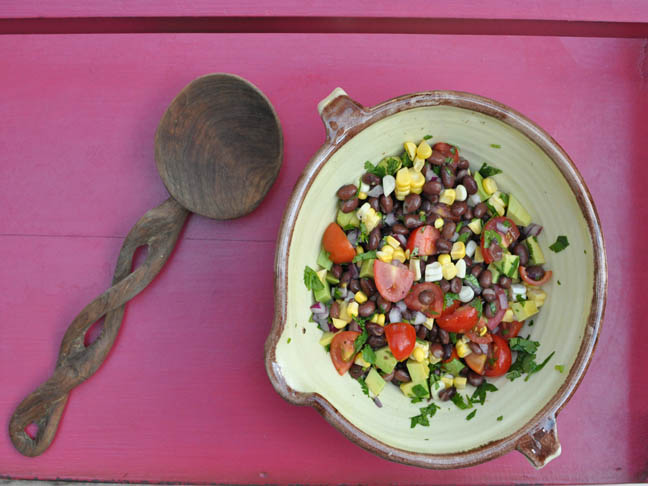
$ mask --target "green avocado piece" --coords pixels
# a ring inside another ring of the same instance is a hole
[[[320,337],[319,343],[320,345],[325,346],[329,345],[332,341],[335,335],[335,333],[326,331],[328,332],[323,333],[321,339]]]
[[[362,278],[374,278],[374,270],[373,272],[374,263],[375,259],[366,259],[368,260],[363,260],[360,271],[359,272],[359,277]]]
[[[385,373],[389,374],[393,371],[397,363],[396,359],[391,352],[388,346],[386,346],[375,351],[376,358],[375,363],[378,368]]]
[[[331,270],[333,263],[329,258],[329,257],[326,251],[322,248],[318,256],[317,260],[317,264],[321,267],[326,269],[327,270]]]
[[[406,366],[412,381],[415,382],[425,381],[428,377],[429,373],[429,369],[427,363],[423,362],[418,362],[412,359],[407,359]]]
[[[334,285],[340,284],[338,283],[340,282],[331,272],[327,272],[326,276],[326,280],[329,284]]]
[[[528,226],[531,222],[531,217],[524,207],[520,203],[512,194],[509,197],[508,208],[506,216],[512,220],[516,225],[523,226]]]
[[[415,394],[413,390],[415,386],[420,386],[425,389],[426,395],[419,396],[422,398],[429,398],[429,388],[427,380],[420,381],[422,382],[410,381],[411,382],[401,384],[400,387],[402,393],[408,397],[413,398],[420,397]]]
[[[382,391],[386,383],[385,381],[376,370],[373,366],[365,379],[365,382],[370,391],[377,397]]]
[[[323,283],[323,287],[317,290],[313,290],[313,293],[315,300],[324,304],[328,303],[331,299],[331,293],[329,284],[326,278],[326,270],[322,270],[317,272],[321,282]]]
[[[477,171],[473,176],[477,184],[479,197],[480,197],[481,201],[486,201],[489,197],[488,195],[483,188],[483,176]]]
[[[517,321],[522,321],[532,316],[538,312],[538,308],[534,300],[528,300],[523,302],[515,302],[511,304],[511,307]]]
[[[518,279],[519,256],[513,255],[508,252],[505,252],[501,260],[495,263],[495,268],[502,274],[514,279]]]
[[[496,284],[501,274],[500,270],[497,268],[496,264],[502,262],[504,257],[501,258],[503,259],[498,262],[491,263],[487,268],[491,273],[492,277],[492,282]]]
[[[524,241],[529,253],[529,263],[532,265],[540,265],[545,263],[544,255],[537,241],[537,237],[531,236]]]
[[[349,213],[345,213],[340,210],[339,209],[337,213],[336,222],[343,228],[341,229],[347,230],[353,228],[359,228],[360,222],[357,216],[355,210]]]
[[[444,363],[442,366],[446,371],[450,373],[454,376],[459,376],[460,371],[465,367],[461,362],[459,359],[455,358],[453,360],[447,363]]]
[[[493,195],[492,194],[486,203],[489,208],[493,214],[493,216],[504,216],[506,209],[506,202],[504,199],[505,194],[498,191],[496,191]]]

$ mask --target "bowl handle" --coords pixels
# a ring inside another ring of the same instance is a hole
[[[516,449],[526,457],[536,469],[542,468],[552,460],[559,456],[561,452],[561,446],[558,439],[556,419],[553,413],[537,428],[532,432],[522,437],[516,444]]]
[[[342,88],[337,87],[326,97],[318,103],[318,111],[324,123],[328,142],[336,142],[350,132],[355,132],[354,128],[360,128],[361,124],[368,119],[369,113],[363,106],[352,100]]]

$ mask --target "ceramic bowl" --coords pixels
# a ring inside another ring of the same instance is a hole
[[[359,105],[338,88],[317,106],[326,128],[326,141],[309,162],[295,187],[284,214],[276,250],[275,317],[265,348],[267,373],[278,394],[293,404],[314,406],[324,418],[355,443],[384,458],[406,464],[438,469],[468,466],[489,460],[514,449],[523,453],[535,467],[541,467],[561,453],[555,418],[583,377],[595,347],[605,306],[607,272],[603,237],[595,207],[585,183],[567,154],[546,132],[518,112],[495,101],[464,92],[434,91],[403,96],[370,108]],[[452,402],[443,402],[428,427],[410,428],[410,417],[418,414],[422,404],[411,404],[396,387],[386,386],[380,397],[383,407],[378,409],[349,375],[338,376],[325,350],[318,343],[322,331],[309,320],[311,297],[302,280],[305,265],[315,265],[324,228],[334,219],[336,208],[335,192],[341,185],[358,180],[366,160],[377,162],[385,156],[401,153],[404,140],[417,141],[429,134],[434,137],[428,142],[444,141],[459,147],[461,154],[471,162],[473,169],[485,161],[504,171],[496,177],[500,189],[515,194],[536,222],[545,227],[539,238],[554,278],[544,287],[549,297],[529,329],[532,339],[540,341],[539,360],[556,351],[548,365],[525,382],[522,378],[512,382],[503,377],[491,380],[500,390],[489,394],[485,406],[480,406],[471,422]],[[558,254],[547,249],[558,235],[568,235],[570,246]],[[564,365],[563,374],[554,365]]]

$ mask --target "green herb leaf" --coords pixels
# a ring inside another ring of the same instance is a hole
[[[355,339],[354,344],[354,354],[358,353],[362,348],[366,342],[368,338],[368,332],[365,326],[364,320],[357,318],[356,317],[356,321],[362,329],[362,333]]]
[[[402,167],[412,167],[413,163],[408,154],[407,151],[404,151],[401,156],[401,159]]]
[[[365,171],[369,173],[373,174],[381,178],[385,176],[386,174],[385,167],[375,166],[369,161],[366,161],[364,167]]]
[[[503,416],[501,415],[499,416],[498,416],[496,420],[498,421],[502,421],[503,420]]]
[[[360,384],[362,391],[365,395],[370,396],[368,387],[365,381],[362,377],[358,377],[357,380]]]
[[[423,385],[419,384],[416,384],[412,389],[412,391],[416,397],[420,398],[424,397],[428,395],[428,393],[426,389]]]
[[[362,350],[362,356],[365,361],[371,364],[375,364],[376,359],[376,355],[374,351],[369,345],[365,345]]]
[[[362,261],[376,258],[376,252],[377,251],[374,250],[366,252],[359,254],[357,254],[353,259],[353,263],[356,263]]]
[[[459,296],[456,293],[448,292],[444,295],[444,309],[453,305],[454,300],[459,300]]]
[[[456,344],[457,340],[457,333],[453,332],[449,332],[449,336],[451,341],[453,345]]]
[[[482,299],[479,297],[474,298],[469,304],[471,307],[475,308],[478,312],[479,317],[481,317],[483,312],[483,306]]]
[[[489,305],[490,309],[493,315],[497,314],[498,309],[497,308],[497,304],[496,306],[495,302],[493,302],[489,303]]]
[[[498,149],[502,148],[501,147],[501,145],[497,144],[490,144],[490,147]]]
[[[466,416],[466,420],[471,420],[475,415],[477,411],[476,409],[471,412],[471,413]]]
[[[466,232],[459,234],[458,241],[464,242],[463,243],[465,244],[469,239],[472,233]]]
[[[525,378],[525,381],[529,381],[528,380],[532,374],[536,373],[543,369],[544,367],[549,361],[553,356],[556,352],[554,351],[540,364],[535,366],[533,370],[529,372]]]
[[[569,242],[567,237],[563,235],[559,235],[553,244],[549,246],[550,250],[557,253],[563,250],[569,246]]]
[[[287,340],[287,344],[290,344],[291,340],[290,336]]]
[[[315,291],[322,289],[324,286],[316,272],[308,266],[306,266],[304,272],[304,283],[307,289]]]
[[[511,350],[516,351],[522,351],[531,354],[535,354],[540,343],[536,341],[529,340],[518,337],[514,337],[509,340],[509,345]]]
[[[452,396],[451,400],[458,408],[463,410],[468,409],[473,407],[471,400],[469,399],[467,395],[466,394],[466,398],[465,402],[464,399],[462,395],[458,393],[456,393],[456,394]]]
[[[494,240],[498,241],[496,242],[501,245],[502,241],[500,234],[495,231],[491,230],[486,230],[484,233],[484,248],[489,248],[493,240]]]
[[[484,178],[496,175],[503,172],[502,171],[502,170],[496,168],[489,165],[488,165],[485,161],[479,170],[479,172]]]
[[[422,138],[425,140],[427,140],[433,137],[432,135],[426,135]]]
[[[473,275],[469,273],[469,275],[468,273],[464,279],[464,282],[468,282],[473,286],[477,288],[481,288],[477,278]]]
[[[561,285],[561,284],[560,280],[557,280],[557,285]]]
[[[531,320],[528,325],[530,327],[532,327],[534,324],[534,320]]]
[[[328,352],[330,352],[330,344],[327,344],[325,347],[325,351]]]
[[[555,365],[555,367],[554,368],[561,373],[565,372],[564,371],[564,365]]]
[[[485,381],[478,386],[473,394],[470,398],[471,403],[478,403],[481,405],[483,405],[486,399],[487,392],[494,392],[498,390],[496,386]]]
[[[429,426],[429,418],[432,418],[440,407],[434,403],[433,403],[426,407],[420,408],[420,415],[415,416],[410,418],[411,422],[409,427],[413,428],[417,425],[425,426]]]
[[[422,211],[419,213],[419,217],[420,221],[425,222],[426,222],[427,218],[427,217],[424,211]]]

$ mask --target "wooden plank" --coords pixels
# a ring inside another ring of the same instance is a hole
[[[0,54],[9,67],[0,79],[0,154],[0,254],[4,256],[0,274],[0,414],[7,418],[22,397],[50,373],[64,329],[80,308],[108,285],[122,238],[141,214],[167,197],[153,164],[152,140],[156,125],[171,98],[192,78],[211,71],[235,72],[253,81],[270,97],[281,119],[285,136],[285,164],[266,201],[252,215],[226,224],[193,216],[165,271],[127,309],[125,324],[110,357],[99,373],[73,393],[53,448],[37,459],[22,458],[12,448],[6,434],[0,434],[0,474],[14,478],[202,482],[488,483],[569,483],[646,481],[648,376],[634,358],[647,352],[640,302],[645,292],[642,216],[648,204],[643,182],[648,175],[648,139],[646,42],[640,40],[433,36],[104,35],[0,37]],[[361,103],[371,105],[403,93],[438,88],[473,91],[512,105],[545,127],[572,155],[597,201],[607,241],[610,275],[607,316],[594,360],[578,392],[557,420],[564,454],[545,469],[535,473],[519,454],[510,454],[490,463],[460,471],[434,472],[392,464],[370,455],[344,439],[311,409],[290,406],[275,394],[263,371],[262,346],[271,320],[274,240],[284,204],[303,166],[324,138],[314,105],[339,84]]]

